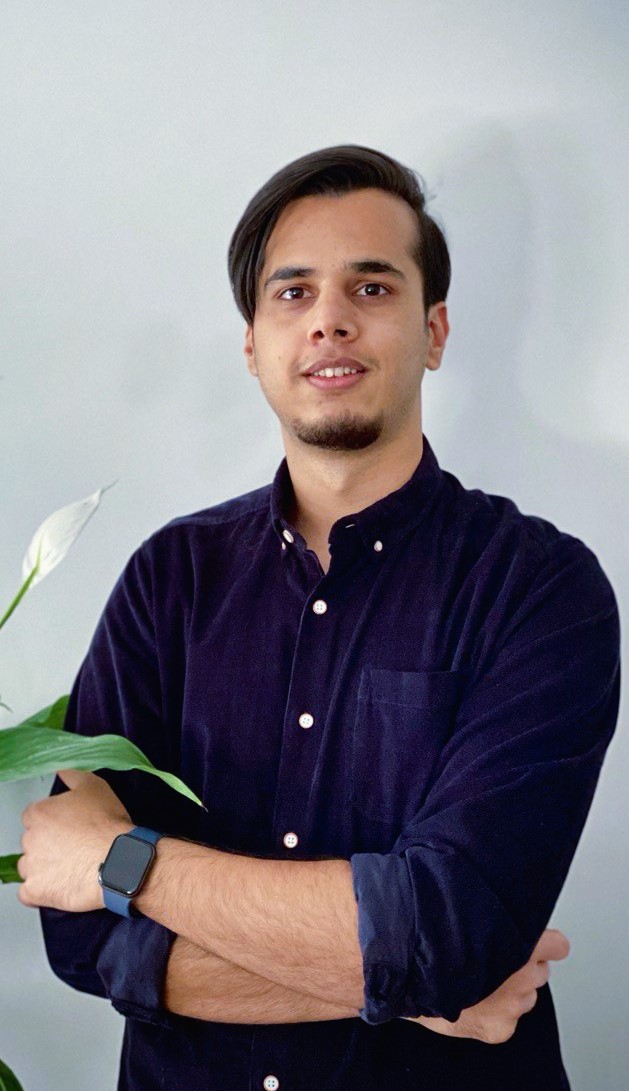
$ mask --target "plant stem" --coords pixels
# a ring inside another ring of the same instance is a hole
[[[3,616],[0,620],[0,630],[14,611],[28,590],[38,570],[38,564],[33,569]]]

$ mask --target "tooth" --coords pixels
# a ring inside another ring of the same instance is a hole
[[[358,374],[358,369],[356,369],[345,367],[340,368],[325,368],[311,373],[313,376],[330,378],[333,377],[341,377],[345,375],[354,374]]]

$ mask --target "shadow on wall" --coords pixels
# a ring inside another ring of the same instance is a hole
[[[606,289],[610,223],[596,201],[598,168],[587,148],[547,118],[526,120],[510,130],[496,122],[467,126],[458,147],[455,139],[449,139],[450,155],[442,164],[437,206],[448,235],[454,269],[450,311],[452,335],[440,372],[426,376],[435,405],[432,420],[440,419],[438,383],[452,365],[454,373],[445,380],[453,389],[454,412],[448,422],[448,460],[465,485],[510,496],[523,511],[538,514],[585,541],[597,553],[619,596],[629,588],[626,554],[620,535],[608,533],[618,523],[626,503],[629,463],[626,448],[604,438],[592,440],[588,389],[593,369],[605,369],[598,343],[609,305]],[[424,428],[429,437],[431,420],[424,410]],[[565,428],[552,426],[552,420],[565,422]],[[579,512],[578,526],[574,526],[575,507]]]

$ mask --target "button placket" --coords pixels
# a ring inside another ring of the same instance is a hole
[[[317,732],[306,738],[320,715],[324,717],[324,709],[316,705],[316,713],[309,710],[310,701],[315,697],[308,682],[311,669],[304,670],[304,664],[311,664],[317,656],[317,646],[321,644],[321,653],[325,662],[329,654],[328,643],[331,638],[329,624],[322,622],[323,630],[312,618],[312,613],[318,616],[327,614],[329,604],[324,598],[316,598],[305,603],[300,625],[299,636],[294,651],[292,678],[285,713],[283,742],[279,770],[278,789],[273,821],[277,844],[289,853],[304,849],[310,832],[305,827],[297,834],[291,824],[302,815],[304,793],[307,794],[314,761],[316,767],[317,748],[321,741],[321,733]]]

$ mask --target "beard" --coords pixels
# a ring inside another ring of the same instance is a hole
[[[310,423],[295,419],[290,422],[290,427],[297,439],[306,444],[333,451],[346,451],[364,449],[377,441],[381,435],[384,423],[384,415],[380,414],[374,418],[359,417],[347,410],[339,416]]]

